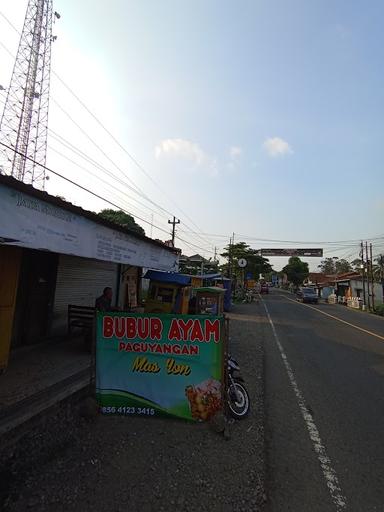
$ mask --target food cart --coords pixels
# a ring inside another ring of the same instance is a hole
[[[204,314],[210,315],[217,316],[223,315],[224,309],[224,301],[225,289],[223,288],[212,286],[204,287],[197,288],[193,290],[194,298],[193,297],[194,305],[190,309],[190,313],[199,315]]]
[[[147,313],[153,313],[184,314],[188,313],[189,303],[191,295],[191,276],[177,273],[169,273],[151,270],[146,273],[145,278],[150,280],[149,289],[144,311]]]

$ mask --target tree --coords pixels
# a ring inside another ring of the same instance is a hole
[[[336,258],[329,257],[324,259],[323,259],[318,266],[319,269],[320,267],[321,272],[327,275],[331,275],[336,273],[336,269],[335,260]]]
[[[308,276],[309,272],[308,263],[302,261],[299,257],[294,256],[290,257],[288,263],[282,270],[287,276],[288,280],[296,286],[301,285],[306,277]]]
[[[352,265],[348,261],[344,259],[340,259],[337,257],[330,257],[323,259],[318,267],[323,273],[328,275],[345,273],[353,270]]]
[[[145,231],[141,226],[137,224],[133,217],[121,210],[104,209],[97,214],[104,219],[119,225],[130,230],[145,236]]]
[[[259,255],[257,251],[253,249],[244,242],[238,242],[238,243],[226,246],[221,256],[227,260],[227,262],[220,266],[221,271],[227,275],[230,274],[237,279],[241,281],[244,274],[252,274],[252,278],[257,280],[260,274],[266,275],[265,274],[272,271],[272,267],[269,262],[269,260]],[[244,270],[238,266],[238,261],[243,258],[247,261],[247,265]],[[229,262],[231,262],[231,270],[229,267]]]
[[[351,263],[352,269],[356,272],[361,272],[361,265],[362,263],[360,258],[355,258]]]
[[[201,275],[201,270],[205,274],[218,272],[218,261],[211,258],[206,259],[199,255],[196,255],[193,260],[187,257],[180,258],[179,265],[179,272],[191,275]]]
[[[343,259],[338,259],[335,264],[336,270],[336,274],[338,274],[350,272],[353,270],[351,265],[347,260]]]
[[[383,298],[384,296],[384,254],[379,254],[375,259],[376,264],[373,267],[374,279],[382,283]]]

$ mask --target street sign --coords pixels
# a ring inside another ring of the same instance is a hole
[[[243,258],[242,258],[238,260],[238,265],[241,269],[242,268],[246,267],[247,263],[247,260]]]
[[[318,248],[300,249],[272,248],[274,249],[261,249],[260,251],[262,256],[295,256],[316,257],[323,257],[323,249]]]

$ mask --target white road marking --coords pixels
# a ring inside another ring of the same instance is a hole
[[[331,460],[328,456],[313,418],[306,406],[304,398],[296,382],[294,374],[278,336],[273,322],[266,304],[263,299],[263,304],[278,348],[288,375],[289,380],[294,392],[301,412],[309,433],[310,438],[312,442],[320,464],[325,480],[333,502],[336,506],[336,510],[339,511],[346,509],[346,499],[343,495],[336,473],[332,466]]]
[[[382,340],[384,340],[384,336],[383,336],[355,325],[342,319],[338,317],[325,312],[320,309],[305,303],[300,303],[283,295],[279,295],[282,297],[287,300],[300,305],[314,310],[320,313],[333,319],[343,323],[354,328],[370,335],[378,338]],[[377,317],[380,318],[382,317]]]

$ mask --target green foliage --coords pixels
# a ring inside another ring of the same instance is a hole
[[[181,261],[179,264],[179,272],[182,273],[192,275],[201,275],[202,266],[200,262],[194,261],[190,261]],[[208,260],[204,260],[203,267],[203,274],[212,273],[218,273],[218,261],[210,259]]]
[[[220,266],[220,270],[227,276],[231,273],[232,277],[241,280],[244,272],[247,273],[251,273],[254,279],[258,279],[260,274],[264,275],[272,271],[272,267],[269,262],[269,260],[259,255],[257,252],[244,242],[240,242],[235,244],[226,246],[221,256],[227,260],[224,264]],[[245,269],[240,268],[238,265],[238,261],[243,258],[247,260],[247,265]],[[229,262],[231,262],[231,271],[230,273]]]
[[[145,236],[145,230],[139,225],[136,222],[132,216],[120,210],[104,209],[97,214],[104,219],[124,227],[130,230]]]
[[[289,262],[282,270],[287,276],[289,281],[294,285],[297,286],[301,285],[306,277],[308,276],[309,272],[308,263],[302,261],[299,257],[294,256],[289,258]]]
[[[344,273],[351,272],[353,269],[351,265],[347,260],[343,259],[338,259],[340,260],[336,260],[336,273],[339,274]]]
[[[373,265],[373,272],[375,280],[379,282],[382,282],[383,286],[384,287],[384,254],[379,254],[375,259],[376,264]],[[384,292],[384,288],[383,289]]]
[[[361,263],[361,259],[359,258],[355,258],[351,263],[352,269],[357,272],[361,272],[361,267],[360,269]]]
[[[318,267],[324,273],[328,275],[338,274],[345,273],[352,271],[353,269],[352,265],[348,261],[344,259],[339,259],[336,257],[330,257],[323,259]]]
[[[384,304],[379,304],[375,306],[374,310],[375,314],[382,316],[384,316]]]

